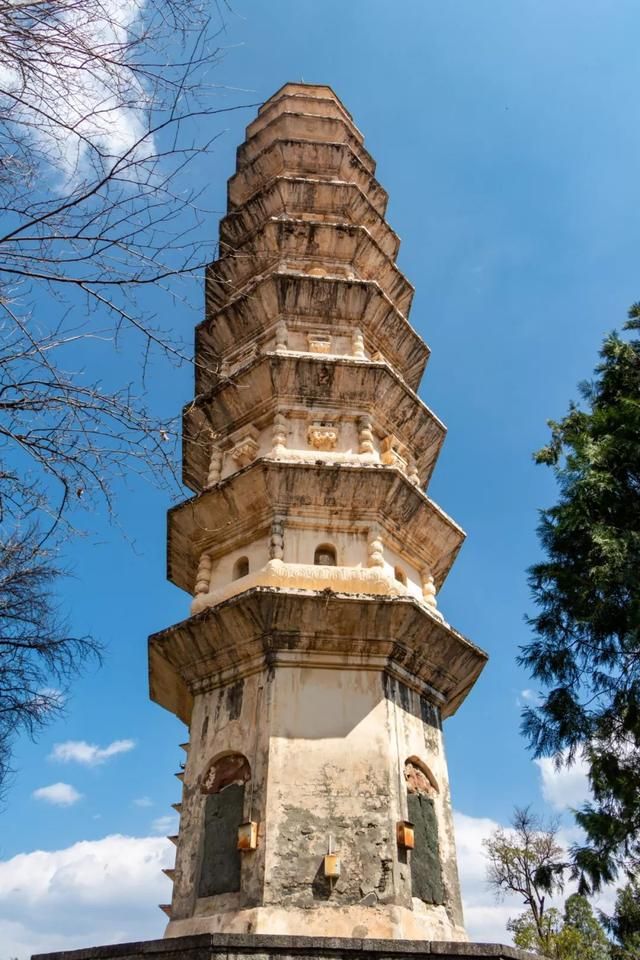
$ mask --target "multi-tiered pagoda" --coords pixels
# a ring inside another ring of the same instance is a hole
[[[400,241],[384,219],[387,195],[374,176],[375,165],[349,113],[328,86],[287,84],[264,104],[247,130],[228,189],[228,212],[220,224],[220,257],[206,272],[206,316],[196,331],[196,397],[184,410],[184,479],[195,495],[169,512],[168,577],[193,596],[190,618],[150,639],[150,696],[189,726],[176,853],[167,935],[222,933],[465,941],[441,722],[456,711],[485,665],[486,655],[450,626],[435,601],[464,539],[463,530],[425,494],[446,430],[416,393],[430,351],[407,321],[414,290],[394,262]]]

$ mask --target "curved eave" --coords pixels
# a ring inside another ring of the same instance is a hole
[[[149,638],[149,678],[151,699],[189,723],[192,696],[199,690],[226,683],[266,668],[290,665],[331,667],[334,663],[346,669],[386,671],[418,689],[438,705],[444,718],[451,716],[465,699],[488,660],[487,654],[412,598],[371,598],[328,592],[319,595],[303,591],[254,588]]]
[[[343,181],[325,180],[318,177],[303,177],[277,176],[244,204],[229,212],[220,222],[220,247],[234,249],[243,244],[259,225],[271,217],[288,216],[339,222],[348,222],[365,226],[387,255],[395,260],[400,246],[400,239],[386,221],[375,209],[357,184]]]
[[[277,175],[298,175],[342,180],[357,183],[380,215],[384,216],[388,200],[386,191],[366,168],[351,147],[346,143],[290,139],[273,141],[228,180],[228,210],[233,209],[249,200]]]
[[[208,317],[196,327],[196,389],[199,394],[211,388],[219,379],[218,368],[221,360],[242,345],[251,344],[256,336],[273,327],[280,317],[309,323],[313,329],[319,325],[318,314],[322,315],[322,324],[359,326],[377,348],[413,389],[417,389],[430,353],[429,347],[415,331],[407,319],[394,305],[375,281],[313,276],[300,272],[282,271],[259,277],[236,298]]]
[[[295,405],[307,405],[311,396],[315,406],[370,413],[374,419],[407,446],[414,455],[422,484],[428,483],[446,433],[446,427],[406,384],[387,363],[340,357],[328,357],[292,353],[265,353],[236,373],[232,381],[224,382],[185,406],[183,412],[183,481],[195,492],[200,492],[206,483],[209,461],[211,430],[223,437],[263,417],[268,417],[277,407],[286,409]],[[321,376],[329,361],[333,372],[332,377]]]
[[[375,240],[367,228],[359,224],[330,222],[320,220],[272,217],[259,224],[244,243],[209,265],[205,275],[205,299],[207,312],[215,312],[238,295],[256,276],[288,267],[303,272],[325,268],[328,275],[342,270],[360,280],[375,280],[399,312],[406,316],[409,312],[415,291],[412,285]]]
[[[237,149],[237,166],[238,170],[251,161],[261,152],[277,140],[307,140],[311,142],[343,142],[348,144],[368,172],[374,176],[376,165],[374,159],[363,145],[362,140],[353,134],[350,124],[341,117],[328,116],[316,113],[306,113],[300,110],[284,110],[274,113],[274,116],[257,130],[251,133]]]
[[[379,523],[400,542],[407,543],[420,561],[431,568],[437,588],[443,583],[465,538],[464,531],[443,511],[398,470],[389,466],[322,465],[276,461],[260,458],[207,491],[176,506],[168,512],[167,575],[169,580],[191,594],[195,582],[198,560],[202,551],[232,537],[251,538],[251,534],[270,523],[273,517],[304,514],[321,517],[325,512],[337,520]]]

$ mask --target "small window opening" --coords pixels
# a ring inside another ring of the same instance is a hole
[[[399,582],[405,586],[407,586],[407,578],[406,574],[402,568],[396,565],[394,572],[394,578]]]
[[[329,544],[322,544],[316,548],[314,556],[314,565],[337,566],[336,548]]]
[[[233,571],[233,575],[232,579],[235,580],[247,576],[249,573],[249,561],[248,557],[244,556],[237,559],[234,564]]]

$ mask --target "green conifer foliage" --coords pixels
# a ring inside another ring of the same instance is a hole
[[[612,957],[616,960],[639,960],[640,956],[640,879],[634,878],[618,891],[613,917],[603,918],[608,930],[614,937],[617,945],[612,949]]]
[[[604,342],[593,382],[581,385],[583,406],[572,405],[563,420],[551,423],[551,442],[536,455],[536,460],[552,467],[559,486],[558,503],[542,512],[538,533],[545,558],[530,569],[530,587],[539,612],[530,621],[536,635],[522,650],[519,661],[528,668],[543,690],[540,706],[524,710],[523,729],[537,756],[554,755],[560,763],[569,763],[582,754],[587,760],[593,800],[575,814],[586,833],[587,841],[572,851],[575,872],[580,876],[582,893],[613,879],[620,868],[637,869],[640,862],[640,341],[633,332],[640,329],[640,303],[631,308],[625,329],[633,333],[629,339],[612,332]]]

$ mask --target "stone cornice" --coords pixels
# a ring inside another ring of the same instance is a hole
[[[277,516],[286,519],[288,515],[332,519],[357,519],[360,523],[379,524],[400,540],[410,544],[416,556],[416,562],[429,567],[437,588],[441,586],[466,536],[461,528],[398,470],[389,466],[314,465],[260,458],[204,493],[171,509],[168,514],[168,578],[189,593],[193,590],[200,555],[211,544],[223,545],[227,540],[246,531],[246,535],[268,524]]]
[[[260,336],[267,331],[274,331],[280,319],[306,324],[310,328],[325,325],[359,328],[413,389],[417,388],[430,353],[428,347],[375,281],[313,276],[287,271],[260,276],[239,296],[211,314],[196,329],[196,391],[202,394],[220,380],[220,362],[246,345],[255,345],[259,350]]]
[[[294,408],[307,409],[311,400],[315,409],[331,408],[352,417],[369,413],[380,434],[393,434],[415,453],[416,466],[422,485],[428,482],[446,432],[445,426],[405,383],[388,364],[344,357],[331,357],[331,378],[319,376],[326,368],[327,358],[322,355],[270,352],[256,358],[233,377],[185,406],[183,413],[183,481],[197,493],[206,486],[211,450],[211,430],[222,439],[245,425],[268,421],[277,410],[287,414]]]
[[[325,220],[336,222],[348,222],[365,226],[385,253],[395,260],[400,244],[398,236],[375,209],[357,184],[333,180],[324,180],[317,178],[280,176],[273,179],[246,203],[227,214],[220,222],[220,244],[222,253],[227,248],[235,248],[243,243],[258,225],[270,218],[286,215],[296,218]]]
[[[336,96],[327,97],[314,95],[310,90],[299,90],[285,92],[275,98],[271,98],[259,108],[257,117],[246,128],[246,138],[252,137],[263,128],[276,116],[282,113],[292,113],[337,118],[343,120],[348,126],[352,134],[361,144],[364,140],[364,136],[355,124],[352,117]]]
[[[375,173],[376,164],[373,158],[363,145],[362,140],[354,135],[349,124],[342,118],[307,113],[297,110],[281,111],[274,116],[259,129],[251,134],[237,149],[237,170],[241,169],[272,143],[278,141],[295,139],[313,142],[346,143],[371,175]]]
[[[385,254],[365,227],[353,224],[273,217],[257,227],[242,245],[208,266],[206,272],[205,297],[208,310],[218,309],[235,296],[256,276],[284,268],[306,273],[315,269],[339,276],[342,270],[346,279],[375,280],[400,313],[408,315],[415,290],[389,256]]]
[[[287,656],[335,669],[381,670],[400,675],[404,683],[411,683],[440,706],[443,718],[452,715],[467,695],[486,663],[487,654],[412,598],[366,597],[336,593],[326,594],[256,587],[149,638],[151,698],[187,721],[192,693],[280,663],[286,666]]]
[[[276,176],[282,175],[318,177],[356,183],[380,215],[384,216],[388,198],[387,193],[362,163],[356,153],[345,143],[314,142],[306,140],[289,139],[276,141],[266,147],[241,170],[237,171],[228,181],[228,205],[229,211],[246,202]]]

